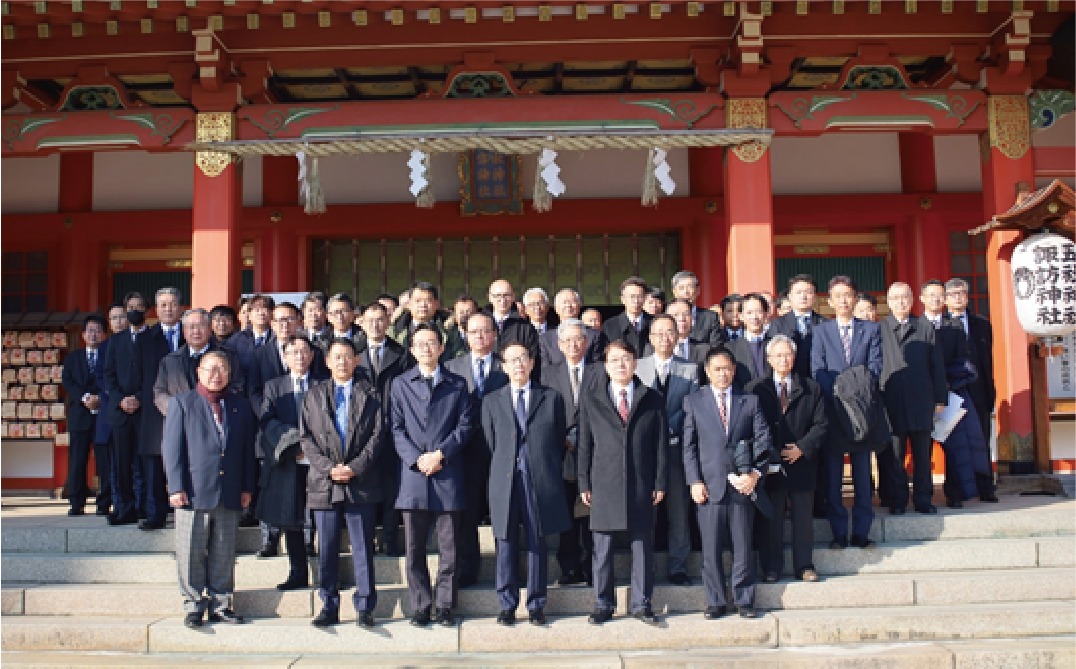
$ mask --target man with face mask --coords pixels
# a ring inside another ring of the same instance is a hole
[[[113,463],[116,473],[113,514],[107,518],[110,525],[136,524],[141,506],[136,492],[141,489],[141,464],[137,458],[143,399],[142,374],[140,367],[140,351],[137,340],[147,329],[145,323],[146,300],[139,292],[126,294],[124,301],[129,329],[116,333],[111,340],[105,355],[104,381],[109,400],[107,409],[115,443]]]

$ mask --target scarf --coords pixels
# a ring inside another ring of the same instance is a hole
[[[198,394],[209,402],[217,422],[223,424],[223,420],[222,407],[221,403],[223,398],[227,393],[227,389],[219,391],[212,391],[207,388],[199,381],[197,387]]]

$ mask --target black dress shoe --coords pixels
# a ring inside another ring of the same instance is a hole
[[[988,495],[980,496],[979,500],[982,502],[993,503],[999,503],[999,498],[994,494],[990,494]]]
[[[514,611],[508,610],[501,610],[496,619],[496,623],[506,626],[513,626],[516,620]]]
[[[209,614],[208,618],[209,622],[217,623],[238,624],[243,624],[247,621],[243,617],[238,615],[231,609],[223,609]]]
[[[848,544],[848,539],[835,539],[829,543],[829,549],[842,549],[847,548]]]
[[[306,553],[308,557],[315,556],[317,555],[317,547],[313,544],[306,544],[305,549]]]
[[[410,622],[413,625],[419,627],[425,627],[429,625],[431,621],[430,608],[426,608],[414,612]]]
[[[543,610],[541,609],[536,609],[529,612],[529,621],[532,625],[543,626],[546,624],[547,620]]]
[[[279,554],[276,548],[271,546],[262,546],[260,550],[255,553],[255,556],[260,559],[275,557]]]
[[[450,608],[438,608],[436,611],[435,622],[446,627],[451,627],[455,625],[455,618]]]
[[[313,619],[311,624],[316,627],[323,628],[339,623],[339,616],[338,611],[331,611],[327,609],[322,609],[322,611]]]
[[[404,550],[394,545],[388,545],[386,548],[386,555],[390,557],[402,557],[406,554]]]
[[[457,582],[457,587],[461,589],[471,587],[477,584],[477,576],[469,576],[465,577],[461,577]]]
[[[147,519],[138,522],[138,529],[145,531],[152,531],[165,528],[165,524],[164,521],[152,521]]]
[[[892,507],[890,510],[890,515],[905,515],[906,511],[905,507]]]
[[[375,625],[373,614],[371,611],[360,611],[357,616],[356,623],[358,626],[366,629],[372,629]]]
[[[577,571],[569,571],[563,573],[557,581],[557,585],[562,586],[576,585],[584,582],[584,578],[581,572]]]
[[[306,588],[309,587],[309,583],[307,579],[295,578],[289,577],[286,581],[277,585],[276,588],[281,591],[286,591]]]
[[[238,523],[238,527],[259,527],[259,521],[252,516],[248,515],[242,515]]]
[[[680,586],[690,586],[692,583],[690,578],[686,574],[682,573],[676,573],[669,576],[669,580],[672,584]]]
[[[924,507],[917,507],[915,512],[928,515],[937,514],[938,510],[936,506],[932,504]]]
[[[187,613],[184,618],[184,626],[191,629],[197,629],[203,627],[203,618],[201,613]]]
[[[68,516],[81,516],[85,514],[84,508],[80,507],[70,507],[67,513]]]
[[[851,546],[863,549],[875,546],[875,543],[864,536],[852,535],[847,543]]]
[[[744,607],[739,607],[738,611],[741,618],[751,619],[760,618],[760,612],[753,607],[746,606]]]
[[[647,607],[632,614],[632,617],[649,625],[658,625],[658,620],[652,611],[651,608]]]
[[[137,514],[133,513],[121,516],[114,514],[108,516],[107,521],[110,526],[118,526],[134,524],[138,522]]]
[[[596,609],[589,615],[588,620],[589,624],[599,625],[611,620],[613,616],[613,611],[611,610]]]
[[[106,507],[98,507],[95,512],[95,515],[104,517],[111,515],[111,509]]]
[[[716,607],[707,607],[704,613],[704,618],[708,620],[716,620],[727,615],[727,607],[723,606],[718,606]]]
[[[947,501],[947,508],[958,509],[963,508],[963,501],[951,499]]]
[[[776,583],[779,579],[779,575],[776,573],[770,572],[763,575],[762,581],[766,583]]]

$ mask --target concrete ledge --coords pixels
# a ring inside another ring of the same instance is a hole
[[[948,649],[935,645],[875,645],[818,649],[807,652],[803,649],[746,649],[707,651],[691,651],[676,653],[626,653],[622,655],[624,669],[696,669],[700,667],[711,669],[946,669],[951,666],[952,654]]]
[[[49,585],[32,588],[27,591],[30,595],[25,598],[25,614],[30,615],[120,615],[173,616],[183,614],[182,601],[177,585],[143,585],[117,584],[105,586],[76,584],[72,585]],[[234,598],[234,609],[242,615],[253,617],[309,617],[313,616],[311,603],[312,593],[309,589],[284,592],[273,589],[237,589]]]
[[[947,639],[1008,638],[1071,634],[1076,633],[1076,612],[1071,601],[1058,602],[1027,602],[937,607],[927,606],[898,608],[803,611],[784,611],[771,613],[777,618],[781,646],[914,641],[931,641]]]
[[[682,649],[696,647],[720,647],[735,646],[774,647],[777,640],[776,620],[770,615],[751,621],[731,615],[718,621],[706,621],[701,614],[661,616],[661,626],[653,627],[630,618],[619,617],[601,626],[589,625],[584,617],[551,618],[545,627],[536,627],[522,620],[512,627],[505,627],[488,618],[466,621],[461,630],[460,652],[520,652]]]
[[[66,552],[67,530],[61,528],[39,527],[5,527],[0,532],[0,550],[5,553],[14,552],[49,553],[61,553]]]
[[[1034,569],[1000,570],[960,573],[914,575],[915,587],[915,603],[919,605],[948,605],[984,602],[1054,600],[1076,600],[1076,573],[1067,568],[1040,568]]]
[[[157,619],[134,618],[65,617],[15,616],[5,619],[0,632],[2,650],[39,651],[100,651],[147,652],[147,627]]]
[[[5,665],[20,667],[33,667],[37,669],[97,669],[101,667],[132,666],[147,669],[167,669],[173,667],[196,667],[208,669],[230,669],[234,667],[264,667],[272,669],[286,669],[294,665],[298,655],[252,655],[248,653],[240,655],[212,654],[92,654],[20,652],[5,652],[3,660]]]
[[[24,604],[25,600],[24,595],[25,589],[17,587],[3,587],[0,591],[0,614],[5,615],[18,615],[24,613]]]
[[[432,625],[425,629],[417,629],[405,621],[379,621],[375,629],[368,631],[358,627],[353,623],[344,623],[325,630],[314,628],[308,620],[262,619],[243,625],[209,624],[197,631],[185,628],[178,617],[163,620],[149,626],[149,652],[165,652],[236,653],[249,652],[253,649],[268,653],[335,653],[339,654],[422,653],[456,653],[459,648],[459,627],[448,628]]]
[[[1008,669],[1013,667],[1064,668],[1076,666],[1076,640],[1070,638],[1046,638],[1023,640],[994,640],[961,644],[944,644],[952,652],[954,660],[954,669]]]
[[[305,669],[324,669],[361,665],[364,669],[415,668],[490,667],[518,667],[524,669],[561,669],[565,667],[582,667],[588,669],[620,669],[622,665],[620,655],[613,653],[600,654],[560,653],[549,653],[540,655],[526,654],[423,655],[402,655],[362,656],[304,655],[293,667]]]
[[[1076,566],[1076,553],[1073,549],[1073,541],[1071,537],[1051,539],[1041,539],[1037,542],[1038,546],[1038,567],[1071,567]]]
[[[877,517],[882,519],[885,542],[918,541],[954,539],[1009,539],[1042,536],[1073,535],[1076,531],[1076,516],[1072,503],[1066,503],[1029,506],[1021,508],[1005,508],[1007,500],[1000,505],[985,505],[972,501],[967,503],[967,508],[960,510],[949,510],[942,507],[937,515],[926,515],[910,512],[903,516],[889,516],[884,511]]]

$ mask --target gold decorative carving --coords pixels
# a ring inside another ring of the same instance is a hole
[[[726,128],[749,128],[762,129],[768,127],[767,114],[767,101],[762,98],[752,98],[748,99],[730,99],[726,106]],[[735,147],[730,148],[740,160],[750,163],[758,161],[766,152],[766,146],[755,140]]]
[[[196,121],[196,141],[201,142],[224,141],[230,141],[234,139],[235,127],[235,114],[228,112],[198,113]],[[231,153],[212,151],[197,151],[196,156],[196,163],[204,175],[211,177],[219,176],[232,162]]]
[[[798,255],[824,255],[829,254],[831,248],[827,245],[798,245],[793,247],[793,252]]]
[[[997,149],[1008,158],[1016,161],[1026,154],[1030,146],[1030,131],[1029,108],[1027,97],[1020,95],[999,95],[989,97],[987,102],[989,137],[989,146]]]

